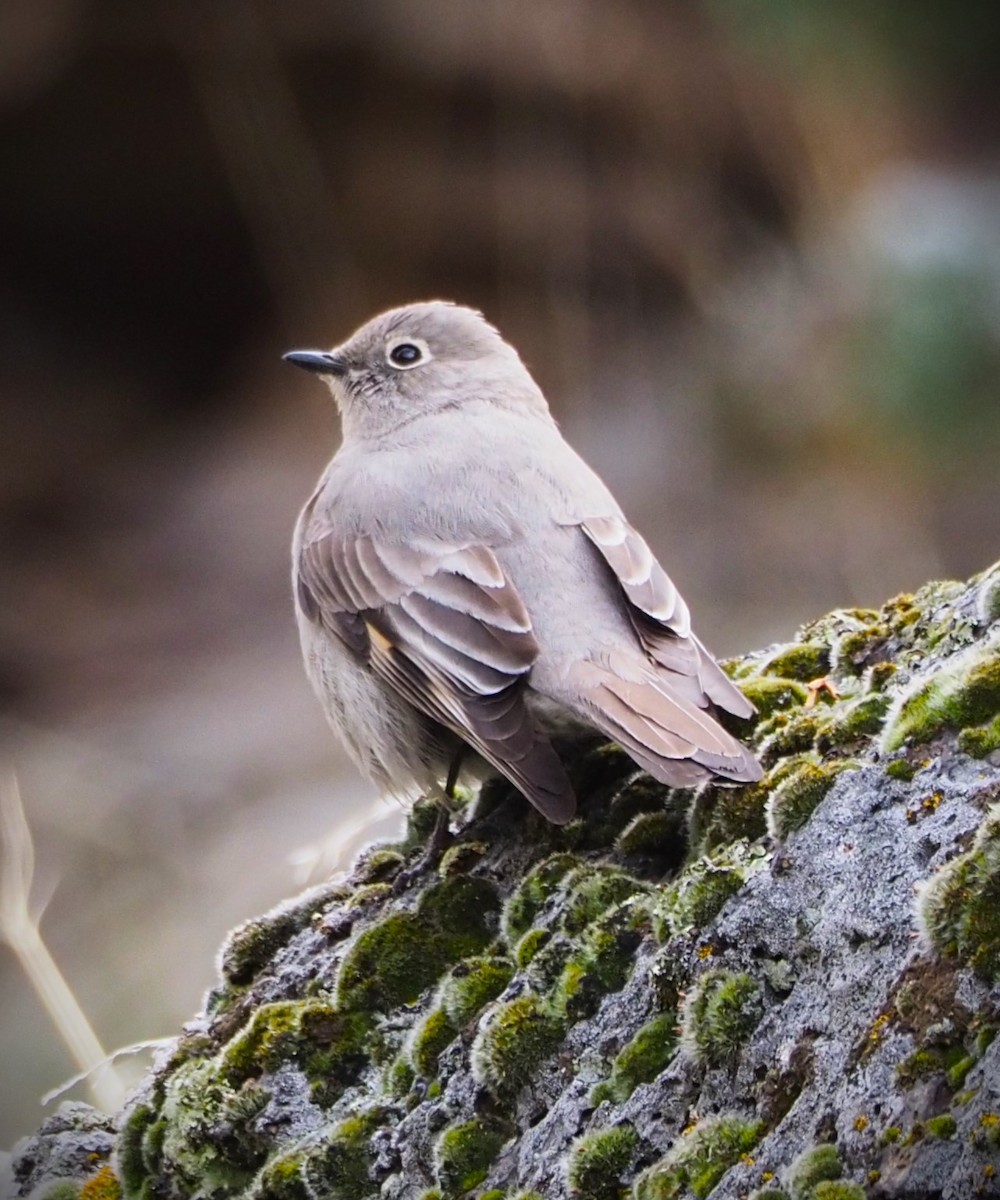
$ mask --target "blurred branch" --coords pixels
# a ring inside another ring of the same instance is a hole
[[[12,773],[0,788],[0,936],[10,946],[41,1002],[88,1084],[95,1102],[105,1111],[114,1112],[120,1107],[127,1089],[113,1067],[72,991],[43,941],[37,919],[30,911],[29,902],[34,873],[34,846],[22,803],[16,778]]]

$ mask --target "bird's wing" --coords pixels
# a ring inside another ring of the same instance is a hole
[[[749,717],[755,712],[754,707],[726,676],[708,651],[691,631],[689,611],[681,595],[664,571],[641,535],[619,516],[601,516],[582,521],[580,527],[597,549],[617,578],[628,604],[629,616],[644,648],[652,660],[665,670],[696,681],[701,692],[703,705],[709,701],[736,716]]]
[[[344,537],[327,529],[303,540],[298,559],[298,599],[305,617],[327,630],[416,708],[454,732],[512,782],[552,823],[564,824],[575,812],[575,795],[561,762],[525,704],[524,683],[539,650],[525,606],[487,546],[428,539],[402,543],[365,535]]]

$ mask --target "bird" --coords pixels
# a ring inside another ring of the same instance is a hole
[[[395,308],[374,317],[333,350],[292,350],[283,359],[325,381],[340,413],[342,441],[296,523],[292,549],[295,607],[306,670],[329,721],[359,769],[381,789],[400,798],[453,792],[460,775],[503,775],[551,824],[564,825],[577,813],[577,796],[552,739],[568,731],[594,731],[619,744],[636,765],[669,787],[756,781],[763,774],[755,757],[716,718],[720,711],[748,719],[755,710],[695,635],[684,599],[600,478],[565,441],[537,384],[515,350],[479,311],[434,299]]]

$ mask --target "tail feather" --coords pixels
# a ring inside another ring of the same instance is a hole
[[[624,678],[594,662],[582,662],[573,671],[580,711],[601,730],[619,742],[634,759],[654,776],[670,786],[691,786],[718,775],[735,782],[752,782],[760,778],[763,771],[751,753],[719,725],[707,710],[699,708],[683,696],[672,693],[663,677]]]

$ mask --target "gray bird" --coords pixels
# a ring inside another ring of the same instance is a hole
[[[293,546],[294,592],[306,669],[328,717],[361,770],[387,791],[410,796],[453,784],[460,764],[505,775],[551,823],[565,824],[575,813],[577,797],[549,737],[564,728],[594,728],[620,744],[639,766],[667,785],[686,788],[716,776],[728,781],[754,781],[762,774],[755,757],[716,722],[713,706],[745,718],[755,710],[693,634],[685,602],[603,483],[564,440],[537,385],[515,351],[479,313],[440,300],[394,309],[374,318],[333,351],[292,351],[285,360],[322,376],[341,411],[343,441],[298,519]]]

